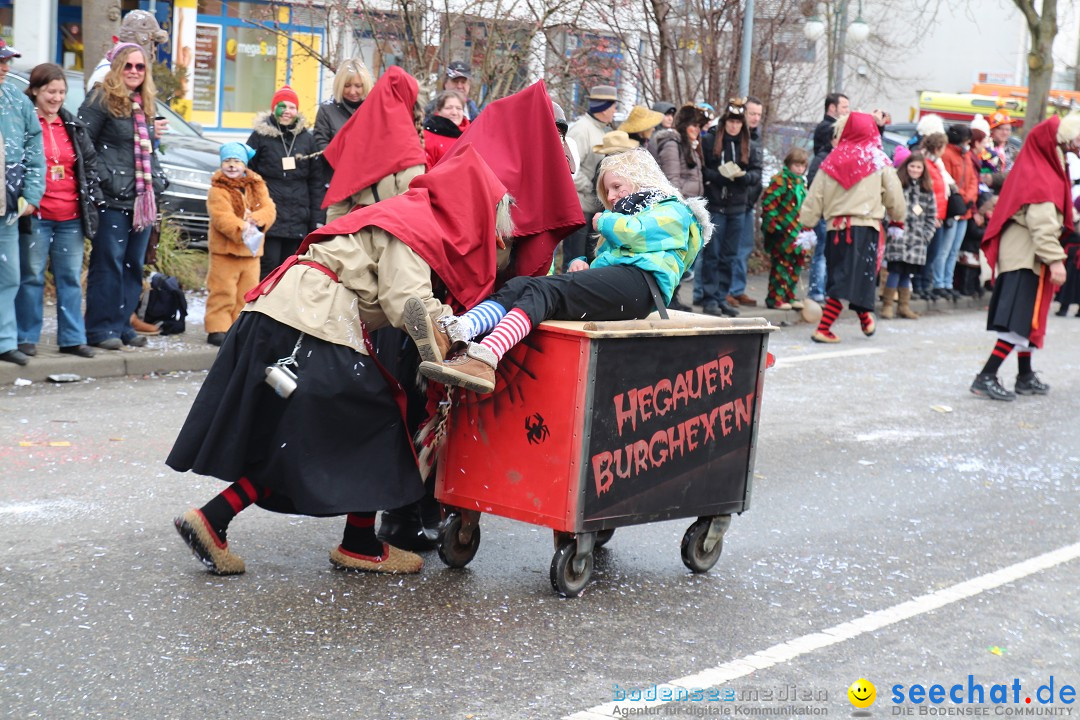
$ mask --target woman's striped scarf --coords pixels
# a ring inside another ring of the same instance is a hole
[[[142,107],[141,93],[134,93],[132,97],[133,117],[135,130],[134,141],[134,158],[136,186],[136,197],[134,209],[133,227],[137,232],[152,226],[156,219],[157,210],[152,181],[152,167],[151,158],[153,150],[149,135],[146,117]]]

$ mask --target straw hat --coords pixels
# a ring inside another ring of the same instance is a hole
[[[624,152],[636,148],[640,145],[636,140],[632,140],[624,129],[619,129],[604,134],[602,144],[592,146],[592,151],[597,154],[606,156]]]
[[[639,133],[654,128],[662,122],[664,115],[662,113],[651,110],[641,105],[636,105],[631,110],[626,120],[619,125],[617,129],[629,134]]]

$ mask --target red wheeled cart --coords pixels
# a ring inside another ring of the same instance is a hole
[[[474,557],[480,542],[479,516],[489,513],[552,528],[556,545],[550,576],[554,589],[564,596],[578,596],[591,577],[593,549],[605,543],[617,527],[684,517],[696,517],[682,540],[682,561],[694,572],[707,572],[718,560],[731,515],[748,509],[768,336],[775,329],[762,319],[726,319],[672,312],[672,318],[614,322],[545,322],[501,361],[495,391],[485,397],[457,389],[438,463],[436,496],[447,512],[439,536],[439,557],[450,567],[465,567]]]

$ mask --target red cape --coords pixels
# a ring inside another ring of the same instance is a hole
[[[323,156],[335,170],[323,202],[323,208],[350,197],[384,178],[407,168],[426,164],[426,156],[414,124],[413,110],[418,94],[417,81],[399,67],[391,66],[378,80],[367,97],[325,149]]]
[[[849,116],[838,144],[821,164],[819,170],[834,178],[846,191],[861,180],[891,164],[890,160],[883,150],[879,132],[874,118],[870,114],[854,112]]]
[[[1035,203],[1053,202],[1055,206],[1064,216],[1063,238],[1072,233],[1074,225],[1071,201],[1071,182],[1058,154],[1056,136],[1060,121],[1056,115],[1036,125],[1028,134],[1012,169],[1006,178],[991,220],[986,229],[981,247],[991,268],[995,268],[1002,233],[1006,225],[1023,206]]]
[[[441,162],[430,172],[414,179],[405,193],[353,211],[313,232],[306,237],[293,257],[249,294],[248,300],[272,289],[276,276],[303,255],[311,244],[340,235],[349,235],[369,226],[378,227],[403,241],[428,263],[456,301],[468,309],[487,298],[493,290],[496,270],[496,241],[495,226],[496,206],[507,190],[475,150],[470,148],[451,159]]]
[[[544,275],[549,270],[555,249],[559,242],[585,222],[554,119],[551,101],[542,80],[524,90],[489,104],[435,166],[439,168],[470,147],[475,149],[515,199],[513,210],[515,244],[513,275]]]

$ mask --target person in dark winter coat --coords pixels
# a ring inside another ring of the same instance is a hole
[[[840,93],[831,93],[825,97],[824,117],[815,129],[813,135],[814,152],[815,156],[823,152],[827,153],[832,147],[833,127],[837,119],[842,116],[848,114],[850,106],[848,97]]]
[[[344,60],[338,67],[333,84],[333,98],[321,104],[317,112],[313,132],[316,146],[319,151],[324,150],[366,98],[370,92],[374,84],[369,71],[359,58]],[[351,206],[346,200],[327,209],[327,222],[332,221],[349,210]],[[323,174],[323,184],[328,186],[333,170],[324,158],[320,158],[318,163]]]
[[[133,329],[131,320],[142,292],[144,261],[151,228],[157,217],[157,198],[168,184],[153,148],[156,140],[154,122],[156,93],[147,59],[139,45],[120,43],[109,51],[111,67],[100,87],[87,96],[79,110],[79,119],[87,128],[87,134],[97,151],[97,170],[105,202],[100,214],[98,231],[93,239],[87,282],[85,323],[88,344],[111,350],[119,350],[124,345],[145,347],[147,340]]]
[[[259,113],[254,120],[254,129],[246,143],[257,152],[247,167],[264,179],[277,209],[277,220],[264,240],[264,253],[260,262],[260,276],[265,277],[295,251],[306,236],[325,222],[325,214],[321,209],[324,192],[323,175],[315,158],[306,158],[317,151],[315,136],[307,129],[305,116],[297,112],[298,96],[287,84],[276,92],[271,102],[272,112]]]
[[[676,114],[675,123],[672,128],[658,131],[655,138],[656,152],[655,157],[665,175],[675,188],[679,190],[684,197],[696,197],[704,195],[704,186],[702,172],[703,159],[700,141],[702,129],[707,122],[705,112],[693,105],[684,105]]]
[[[708,204],[714,226],[713,240],[701,254],[700,273],[695,275],[695,297],[700,274],[701,296],[704,312],[717,315],[737,316],[739,312],[729,300],[734,265],[742,232],[742,226],[748,202],[750,185],[754,182],[760,183],[762,163],[760,149],[753,153],[748,127],[744,119],[745,107],[737,102],[730,102],[714,132],[703,136],[703,148],[705,161],[704,174]]]
[[[757,98],[749,95],[745,101],[745,120],[749,131],[751,143],[751,167],[748,172],[747,183],[747,202],[743,222],[741,235],[733,267],[730,294],[732,304],[736,306],[757,306],[757,301],[746,294],[748,261],[755,247],[755,231],[754,212],[763,190],[762,181],[763,151],[760,136],[760,125],[763,113],[763,103]]]
[[[104,203],[97,173],[97,156],[84,125],[61,106],[68,90],[63,68],[47,62],[32,69],[26,94],[34,102],[42,128],[46,161],[46,190],[38,210],[20,222],[20,251],[21,281],[15,304],[18,327],[19,350],[29,356],[35,356],[42,329],[46,263],[50,264],[56,287],[58,328],[57,337],[60,352],[93,358],[95,352],[87,345],[84,321],[81,313],[82,299],[81,277],[84,251],[84,237],[95,237],[99,223],[98,205]]]

